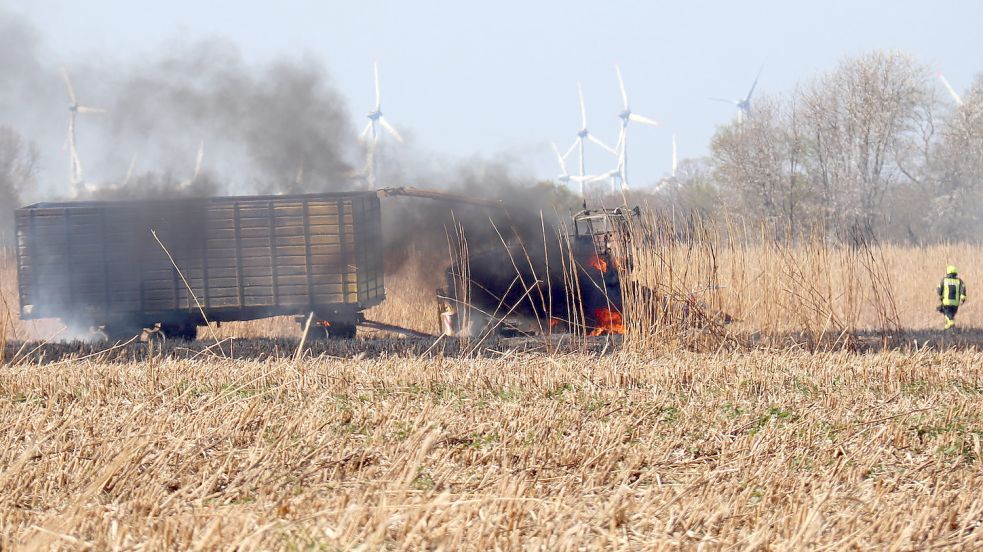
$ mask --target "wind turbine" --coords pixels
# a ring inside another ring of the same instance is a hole
[[[395,139],[402,144],[403,139],[393,126],[384,118],[381,108],[381,97],[378,68],[378,63],[373,61],[373,68],[375,91],[375,102],[374,107],[367,115],[369,122],[360,136],[363,141],[367,141],[366,177],[369,188],[374,188],[376,171],[375,150],[380,134],[377,127],[379,125]]]
[[[585,183],[594,178],[586,174],[585,169],[585,140],[589,140],[614,156],[618,156],[618,152],[590,133],[587,127],[587,120],[585,104],[581,84],[578,82],[577,86],[581,113],[581,127],[577,134],[577,138],[574,144],[579,147],[579,178],[575,180],[580,181],[581,196],[586,197]]]
[[[575,141],[567,151],[561,154],[555,143],[551,141],[550,144],[560,168],[560,173],[557,177],[558,181],[566,186],[571,181],[580,183],[597,181],[608,177],[607,173],[600,175],[594,175],[572,176],[568,173],[566,166],[566,160],[576,147],[579,144]]]
[[[759,70],[751,87],[744,99],[735,99],[711,98],[711,100],[734,104],[738,108],[737,117],[737,121],[739,124],[743,122],[744,118],[749,115],[751,107],[751,99],[763,69],[763,65]]]
[[[629,122],[634,122],[657,127],[661,124],[654,119],[632,112],[621,71],[619,66],[615,65],[618,82],[623,103],[623,109],[618,116],[621,120],[621,128],[619,138],[619,152],[618,175],[620,178],[622,188],[626,189],[628,186],[627,169],[627,130]]]
[[[940,72],[936,75],[942,83],[954,101],[958,106],[963,106],[964,103],[962,98],[950,84],[944,75]]]
[[[79,113],[106,113],[104,109],[80,105],[73,86],[66,70],[62,68],[61,75],[65,84],[70,104],[68,108],[70,114],[67,139],[70,159],[70,181],[75,197],[81,196],[87,191],[82,177],[82,171],[77,149],[76,118]]]

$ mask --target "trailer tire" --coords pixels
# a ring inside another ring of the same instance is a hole
[[[306,339],[307,342],[316,341],[322,341],[328,339],[328,332],[326,328],[320,324],[311,324],[311,325],[307,332]],[[301,324],[302,333],[305,325]]]
[[[140,337],[143,332],[143,328],[134,324],[119,323],[115,324],[106,324],[95,334],[100,337],[104,337],[107,342],[126,342]]]
[[[197,324],[193,321],[183,321],[175,323],[162,323],[160,326],[161,331],[167,339],[178,339],[188,341],[194,341],[197,337]]]
[[[357,325],[353,322],[332,322],[328,328],[329,337],[333,339],[353,339],[356,337],[357,329]]]

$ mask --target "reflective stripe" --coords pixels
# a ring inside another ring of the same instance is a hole
[[[960,303],[960,299],[963,294],[962,283],[958,278],[947,278],[943,278],[942,287],[943,292],[942,297],[942,302],[943,306],[958,306]]]

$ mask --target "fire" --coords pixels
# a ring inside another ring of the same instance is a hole
[[[608,263],[605,259],[600,256],[595,254],[590,258],[589,265],[603,273],[606,273],[608,269]]]
[[[594,336],[617,334],[624,334],[625,330],[621,313],[613,309],[601,307],[594,310],[594,316],[597,325],[589,335]]]

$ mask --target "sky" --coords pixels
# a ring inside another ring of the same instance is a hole
[[[294,1],[170,0],[166,2],[34,0],[0,0],[0,8],[26,16],[38,28],[53,59],[65,65],[155,57],[175,43],[216,37],[236,44],[248,62],[308,56],[326,68],[360,129],[373,102],[372,61],[379,61],[385,117],[419,146],[435,153],[459,158],[507,156],[540,178],[554,178],[559,169],[548,144],[553,139],[563,150],[573,142],[580,125],[576,83],[583,83],[590,131],[613,146],[617,140],[620,100],[614,66],[622,68],[633,111],[661,121],[660,129],[636,125],[630,130],[630,180],[639,187],[655,182],[670,170],[672,135],[676,136],[680,158],[705,156],[714,130],[734,119],[734,107],[707,98],[744,96],[760,67],[764,66],[756,94],[783,93],[833,67],[844,58],[877,49],[901,49],[946,75],[957,90],[964,91],[983,68],[983,39],[977,30],[983,18],[983,2],[885,0],[804,2],[780,1],[529,1]],[[587,157],[588,173],[614,169],[614,159],[592,146]],[[570,173],[577,172],[576,153],[567,162]]]

